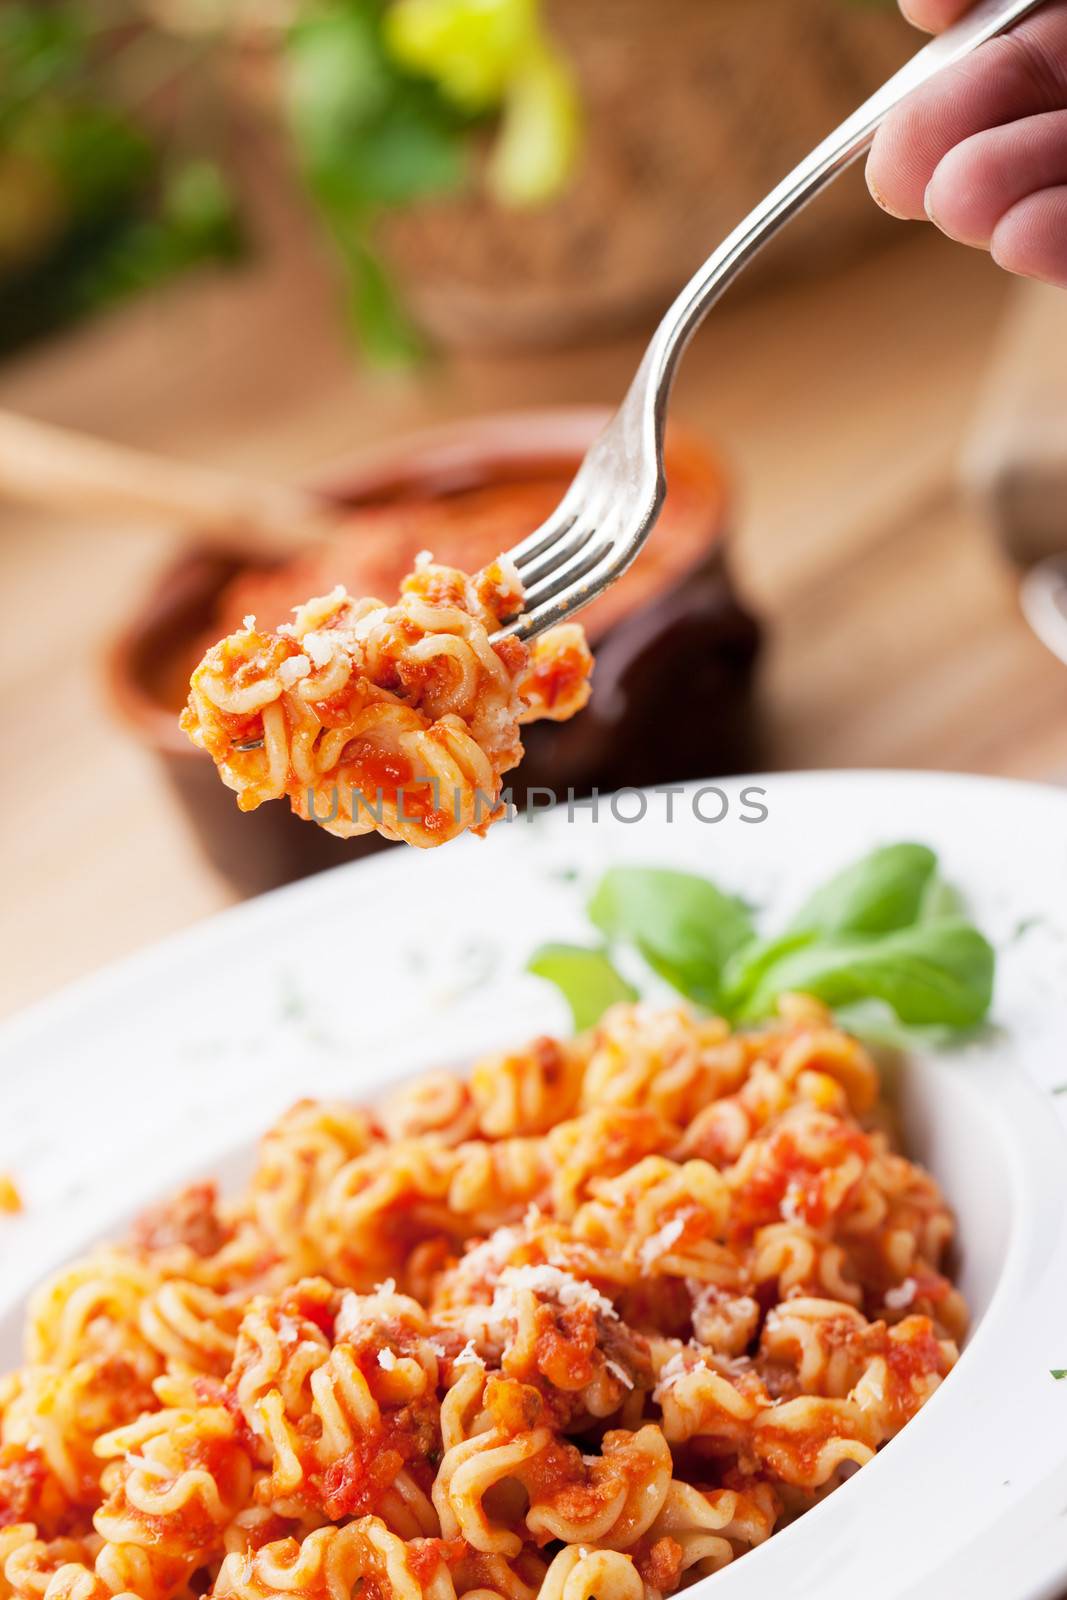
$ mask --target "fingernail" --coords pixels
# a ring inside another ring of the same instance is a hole
[[[940,228],[941,224],[939,222],[931,199],[931,195],[934,185],[932,179],[927,186],[924,193],[923,204],[925,213],[930,222]]]
[[[956,242],[987,251],[991,242],[986,238],[960,228],[958,221],[951,229],[938,215],[937,205],[931,194],[935,187],[936,174],[926,189],[923,202],[925,213],[932,225],[948,238]]]
[[[905,20],[912,26],[921,32],[927,33],[931,31],[928,25],[915,17],[912,6],[908,0],[899,0],[900,10]]]
[[[872,178],[869,167],[865,175],[868,188],[872,197],[878,206],[889,215],[898,220],[908,220],[903,213],[896,210],[888,201]]]

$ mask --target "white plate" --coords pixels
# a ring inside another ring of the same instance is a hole
[[[649,797],[641,823],[562,811],[430,854],[399,852],[322,876],[238,908],[73,988],[0,1029],[0,1168],[16,1174],[29,1205],[22,1217],[0,1223],[0,1369],[16,1359],[24,1293],[33,1281],[168,1186],[220,1165],[229,1172],[272,1117],[299,1094],[369,1095],[396,1075],[567,1026],[565,1011],[547,987],[521,973],[525,956],[542,939],[588,937],[581,909],[584,888],[603,866],[621,860],[702,870],[782,918],[819,878],[875,843],[911,838],[931,843],[999,950],[995,1032],[982,1043],[904,1066],[902,1088],[914,1152],[936,1171],[960,1217],[963,1286],[979,1316],[957,1370],[904,1433],[821,1507],[698,1589],[709,1600],[752,1600],[761,1595],[877,1600],[1043,1600],[1067,1590],[1067,1383],[1054,1383],[1048,1369],[1067,1364],[1067,1096],[1053,1093],[1067,1078],[1067,801],[1058,791],[938,774],[785,774],[724,782],[730,813],[714,826],[695,815],[695,787]],[[742,822],[741,791],[762,788],[767,820]],[[705,817],[722,808],[705,794]]]

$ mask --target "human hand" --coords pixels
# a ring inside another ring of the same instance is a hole
[[[885,121],[876,138],[867,165],[867,182],[876,201],[895,217],[930,220],[952,239],[990,251],[997,264],[1011,272],[1067,287],[1067,0],[1051,0],[1040,10],[916,92]],[[899,0],[910,21],[932,33],[941,30],[969,9],[969,0]]]

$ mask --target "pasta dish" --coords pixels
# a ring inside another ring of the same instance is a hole
[[[345,1103],[299,1102],[266,1134],[246,1190],[226,1201],[200,1183],[142,1217],[127,1243],[99,1249],[38,1289],[29,1307],[24,1367],[0,1381],[0,1595],[18,1600],[192,1600],[656,1600],[723,1568],[833,1490],[909,1422],[953,1366],[967,1308],[942,1270],[954,1223],[934,1179],[898,1152],[870,1056],[814,1001],[787,995],[773,1024],[745,1033],[679,1009],[620,1004],[577,1040],[537,1039],[527,1048],[479,1061],[467,1078],[440,1072],[401,1086],[370,1111]]]
[[[241,629],[210,649],[194,672],[181,726],[210,755],[244,811],[286,795],[294,812],[344,839],[374,831],[424,848],[444,843],[467,829],[482,834],[503,815],[502,777],[522,759],[520,724],[540,719],[567,720],[587,702],[592,659],[580,626],[563,623],[527,645],[512,637],[491,638],[504,620],[522,610],[523,590],[514,569],[502,558],[470,577],[424,558],[404,581],[397,605],[350,598],[342,586],[297,608],[293,623],[262,630],[250,615]]]

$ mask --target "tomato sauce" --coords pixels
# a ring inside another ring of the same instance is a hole
[[[409,1542],[407,1549],[407,1563],[410,1571],[424,1587],[431,1581],[441,1564],[451,1568],[467,1558],[470,1548],[465,1539],[459,1538],[448,1540],[437,1538],[428,1538],[417,1542]]]
[[[578,649],[566,649],[555,653],[547,659],[536,658],[526,681],[534,696],[550,709],[561,703],[566,703],[580,686],[587,674],[587,659]]]
[[[333,1520],[370,1513],[374,1509],[381,1494],[391,1486],[404,1464],[404,1457],[400,1451],[385,1447],[381,1436],[371,1434],[326,1469],[321,1478],[321,1497],[324,1511]]]
[[[542,1305],[537,1313],[540,1326],[535,1345],[535,1359],[537,1367],[555,1388],[570,1392],[581,1390],[594,1380],[596,1369],[592,1358],[597,1348],[595,1316],[589,1309],[580,1307],[554,1314],[550,1306]]]

